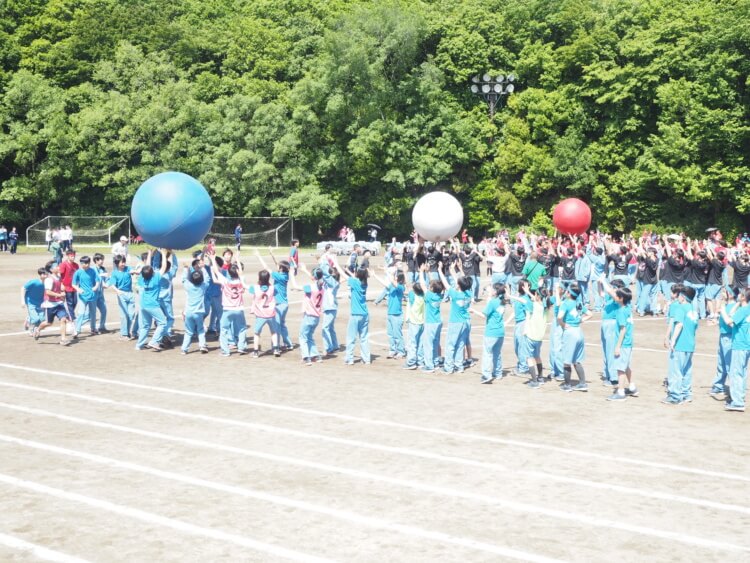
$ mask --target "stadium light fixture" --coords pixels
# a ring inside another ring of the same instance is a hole
[[[515,90],[516,75],[512,73],[505,75],[500,73],[494,77],[487,72],[482,75],[474,75],[471,79],[472,83],[470,87],[471,92],[476,95],[481,95],[489,105],[489,110],[490,118],[493,118],[498,103],[502,96],[512,94]]]

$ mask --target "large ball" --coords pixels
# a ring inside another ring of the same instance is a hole
[[[432,192],[425,195],[418,200],[413,209],[412,218],[414,229],[423,239],[434,242],[447,241],[455,237],[463,225],[463,208],[456,198],[446,192]]]
[[[170,171],[155,175],[141,185],[134,196],[131,208],[131,216],[136,229],[146,243],[163,248],[184,250],[202,242],[212,226],[214,215],[213,204],[207,191],[197,180],[186,174],[179,172]]]
[[[553,222],[557,230],[562,234],[577,235],[584,233],[589,229],[592,217],[590,208],[586,203],[579,199],[573,198],[562,200],[554,209],[553,214]]]

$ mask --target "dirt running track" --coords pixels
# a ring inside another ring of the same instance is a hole
[[[642,396],[615,405],[604,400],[609,391],[600,385],[599,317],[585,325],[589,393],[562,394],[553,383],[531,392],[518,377],[507,377],[493,385],[480,385],[478,366],[461,375],[427,375],[402,370],[399,363],[386,359],[385,307],[370,307],[374,364],[344,367],[342,356],[311,367],[302,366],[298,349],[279,358],[220,357],[217,342],[210,342],[211,354],[139,351],[113,334],[84,338],[66,349],[57,345],[56,331],[35,342],[21,331],[20,287],[46,257],[0,255],[0,289],[4,295],[0,328],[0,560],[117,561],[503,561],[507,560],[632,561],[750,561],[750,413],[728,413],[707,394],[715,368],[716,327],[700,326],[693,403],[675,408],[660,404],[667,357],[661,348],[663,320],[637,319],[633,367]],[[301,314],[294,303],[288,316],[295,343]],[[343,336],[348,316],[348,300],[342,297],[338,328]],[[109,295],[110,329],[117,327],[118,315],[113,295]],[[512,341],[505,339],[504,366],[513,366]],[[475,325],[472,338],[478,356],[482,329]],[[175,310],[180,311],[185,295],[178,283]],[[246,260],[251,277],[258,270],[255,260]]]

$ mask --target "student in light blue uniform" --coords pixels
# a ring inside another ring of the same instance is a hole
[[[600,336],[602,345],[604,366],[603,371],[603,386],[614,388],[618,386],[619,377],[617,369],[615,367],[615,357],[614,352],[618,338],[617,323],[616,316],[620,306],[616,299],[617,290],[624,288],[624,283],[619,279],[613,280],[610,286],[602,274],[598,282],[601,286],[604,293],[602,316],[600,331]]]
[[[104,293],[105,285],[109,276],[106,269],[103,265],[104,261],[104,255],[100,253],[95,253],[93,257],[93,268],[97,275],[98,288],[96,298],[96,306],[94,314],[94,325],[98,326],[97,332],[102,333],[108,332],[106,328],[107,311],[107,307]],[[98,325],[97,322],[97,315],[98,317]]]
[[[447,329],[443,370],[447,374],[464,372],[464,353],[470,332],[470,317],[469,310],[472,300],[472,279],[461,274],[457,279],[454,286],[448,290],[447,294],[450,300],[450,308],[448,325]],[[440,268],[439,270],[441,281],[445,286],[447,282]]]
[[[347,284],[350,288],[351,300],[350,317],[347,329],[347,338],[345,358],[344,363],[348,365],[354,365],[354,351],[355,345],[359,340],[361,359],[363,364],[367,365],[371,364],[371,358],[369,342],[369,313],[366,302],[368,270],[359,267],[353,277],[348,271],[343,270],[348,277]]]
[[[137,330],[136,307],[132,276],[136,274],[126,265],[126,258],[123,256],[116,256],[114,260],[114,269],[107,282],[107,287],[112,287],[116,293],[120,315],[121,324],[120,329],[120,335],[121,339],[135,339]]]
[[[502,378],[502,347],[505,335],[505,328],[504,321],[506,289],[504,284],[496,283],[491,286],[491,296],[482,312],[472,308],[470,312],[478,315],[486,319],[483,343],[483,352],[481,364],[481,383],[490,384]]]
[[[671,298],[666,308],[666,333],[664,341],[664,348],[670,350],[670,343],[675,324],[675,320],[677,313],[681,306],[679,300],[679,296],[685,286],[681,283],[673,283],[669,289]],[[670,352],[668,355],[668,376],[663,381],[663,386],[666,388],[668,384],[669,373],[673,371],[674,357]]]
[[[277,328],[279,332],[279,344],[280,348],[289,351],[293,350],[294,346],[290,338],[286,320],[289,307],[288,292],[288,288],[290,280],[290,262],[286,260],[277,261],[269,247],[269,252],[278,270],[271,273],[273,284],[276,290],[275,298],[276,300],[276,315],[275,317]],[[256,251],[256,255],[260,260],[262,268],[271,272],[259,252]]]
[[[732,311],[735,311],[736,300],[739,296],[739,290],[734,290],[726,287],[723,291],[725,299],[725,303],[719,310],[719,341],[717,355],[717,364],[716,375],[709,393],[714,399],[721,400],[725,400],[729,393],[726,383],[729,373],[731,365],[732,347],[732,336],[733,332],[731,322]]]
[[[172,344],[170,339],[173,335],[174,318],[173,301],[173,282],[178,270],[178,261],[177,256],[167,249],[163,259],[166,265],[165,273],[160,277],[160,282],[159,305],[166,319],[165,335],[163,344],[171,348]]]
[[[633,381],[631,365],[633,342],[633,330],[632,293],[629,288],[618,288],[615,293],[615,300],[619,306],[616,315],[617,340],[614,351],[614,366],[617,371],[619,384],[616,392],[606,399],[610,401],[623,401],[630,397],[638,397],[638,390]]]
[[[432,374],[439,362],[440,350],[440,338],[442,327],[442,321],[440,311],[440,307],[443,301],[443,293],[445,289],[441,280],[427,280],[428,265],[424,264],[421,269],[422,286],[429,288],[425,292],[425,323],[423,337],[423,345],[424,365],[423,372]]]
[[[183,286],[186,292],[186,304],[183,312],[184,318],[184,335],[181,350],[182,354],[188,353],[193,336],[197,336],[200,353],[207,353],[204,322],[205,316],[205,296],[210,283],[205,278],[201,267],[189,269],[185,263],[182,279]]]
[[[693,287],[687,286],[682,289],[679,296],[679,305],[675,311],[674,324],[669,344],[670,348],[671,368],[668,379],[667,395],[661,403],[674,405],[692,401],[692,357],[695,350],[695,337],[698,326],[698,313],[694,311],[692,303],[696,296],[696,291]]]
[[[527,280],[523,278],[519,280],[517,287],[518,298],[513,301],[514,318],[515,322],[514,335],[514,351],[517,358],[517,364],[513,374],[517,376],[525,376],[529,374],[529,369],[527,359],[524,332],[526,318],[531,312],[533,308],[532,302],[528,295],[529,291],[529,284]]]
[[[588,388],[585,378],[585,374],[582,362],[585,358],[584,338],[580,327],[581,323],[589,319],[591,315],[579,299],[580,295],[580,288],[577,283],[572,283],[565,293],[565,297],[560,307],[557,318],[563,330],[562,341],[562,356],[564,368],[564,381],[560,387],[564,392],[579,391],[586,392]],[[578,384],[573,387],[571,378],[573,367],[578,375]]]
[[[562,300],[562,290],[558,283],[554,288],[554,295],[549,299],[553,315],[551,323],[550,338],[549,363],[551,375],[548,379],[554,378],[557,381],[564,381],[564,366],[562,360],[562,337],[563,333],[561,324],[558,322],[557,317]],[[545,285],[545,291],[548,291]]]
[[[199,266],[204,278],[209,283],[205,296],[205,304],[204,302],[205,315],[204,319],[206,336],[218,336],[220,328],[221,317],[223,313],[222,300],[222,290],[221,285],[214,282],[211,267],[207,262],[207,258],[205,253],[197,250],[193,255],[194,259],[200,262]],[[223,263],[223,259],[214,255],[214,259],[223,275],[226,275],[226,270],[222,269]]]
[[[335,322],[338,310],[338,301],[337,296],[340,286],[340,274],[336,264],[329,270],[323,269],[324,275],[323,279],[324,285],[324,293],[322,307],[323,311],[321,332],[326,355],[330,355],[339,351],[340,346],[335,328]]]
[[[88,321],[90,324],[90,329],[92,334],[98,334],[96,328],[95,323],[97,294],[99,286],[98,277],[95,271],[91,266],[91,259],[87,255],[80,258],[80,268],[73,274],[72,285],[78,294],[80,306],[80,310],[75,321],[76,333],[80,333],[83,325]]]
[[[403,369],[412,370],[424,367],[424,358],[422,340],[424,332],[425,318],[425,309],[424,290],[420,282],[415,282],[412,286],[408,294],[407,299],[408,304],[406,313],[408,330],[407,329],[406,348],[406,359]]]
[[[604,306],[604,291],[602,286],[601,279],[605,274],[606,259],[603,247],[589,245],[587,248],[587,255],[592,266],[591,272],[593,281],[591,290],[593,303],[593,308],[594,312],[601,312]]]
[[[731,319],[726,319],[733,329],[732,338],[732,349],[731,364],[728,379],[728,387],[729,393],[725,410],[729,411],[744,412],[745,408],[745,398],[747,386],[747,369],[750,358],[750,290],[746,289],[739,294],[739,298],[732,311]]]
[[[140,351],[146,346],[158,351],[162,350],[161,341],[165,338],[167,320],[159,303],[160,287],[161,279],[167,269],[167,259],[163,260],[158,272],[150,265],[151,259],[151,251],[140,271],[140,275],[137,279],[137,284],[140,289],[140,311],[138,316],[139,322],[138,339],[135,348]],[[152,322],[156,322],[156,328],[150,341],[148,341],[148,335]]]
[[[46,320],[46,314],[42,306],[45,294],[44,281],[48,275],[46,268],[39,268],[37,272],[39,277],[26,282],[22,288],[22,303],[27,311],[26,328],[30,333],[38,338],[38,328],[40,324]]]
[[[546,329],[548,317],[548,311],[554,306],[554,301],[548,295],[544,286],[530,290],[530,297],[532,301],[532,311],[527,317],[524,334],[525,340],[527,361],[530,372],[530,379],[525,384],[532,389],[538,389],[548,381],[543,374],[543,362],[541,358],[541,349]]]
[[[384,285],[387,296],[387,322],[386,329],[389,342],[389,352],[387,356],[388,359],[403,359],[406,355],[405,345],[403,335],[403,301],[405,290],[405,277],[402,271],[398,271],[395,275],[388,280],[384,280],[375,275],[373,277]]]
[[[390,245],[386,245],[386,250],[383,256],[384,262],[386,268],[386,272],[392,271],[396,264],[394,263],[396,262],[394,253],[393,248],[393,244],[388,244]],[[376,305],[378,305],[388,297],[389,293],[389,289],[386,285],[376,299],[372,302]]]
[[[581,296],[580,298],[587,307],[590,305],[589,296],[589,281],[591,276],[592,264],[589,254],[584,254],[579,256],[575,264],[575,277],[581,291]]]

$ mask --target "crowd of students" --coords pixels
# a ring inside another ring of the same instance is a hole
[[[344,267],[330,248],[308,267],[299,258],[297,240],[285,260],[279,260],[269,251],[274,268],[256,251],[261,268],[248,284],[238,251],[226,249],[217,257],[213,243],[194,253],[180,272],[177,255],[163,249],[142,254],[137,264],[129,265],[127,255],[115,254],[111,271],[104,265],[104,256],[82,257],[77,264],[74,250],[69,250],[61,263],[52,261],[39,270],[39,278],[25,284],[22,293],[29,331],[35,338],[58,318],[61,323],[61,344],[68,345],[67,324],[72,323],[74,340],[88,323],[92,335],[106,331],[106,289],[116,292],[120,317],[120,338],[134,340],[136,349],[173,347],[175,316],[172,303],[175,278],[180,277],[186,294],[181,352],[187,354],[194,339],[201,353],[207,353],[206,336],[218,336],[220,353],[260,356],[264,331],[270,334],[269,352],[277,357],[293,348],[287,325],[290,292],[300,292],[302,315],[298,339],[301,361],[308,366],[340,351],[336,327],[340,286],[349,288],[349,309],[343,362],[354,365],[357,344],[362,364],[370,364],[368,284],[373,280],[383,287],[373,304],[387,303],[388,358],[403,360],[403,369],[457,374],[474,365],[471,315],[482,318],[481,382],[488,385],[503,377],[502,358],[506,324],[513,320],[514,375],[526,377],[528,387],[535,390],[556,379],[564,392],[587,392],[589,387],[584,368],[585,350],[581,324],[600,311],[604,385],[613,390],[608,400],[616,402],[639,396],[631,367],[633,343],[633,314],[666,316],[665,347],[669,350],[664,404],[675,405],[693,401],[692,359],[699,322],[718,326],[717,374],[709,393],[731,411],[744,411],[747,363],[750,358],[750,292],[748,288],[750,242],[739,239],[729,246],[715,229],[706,240],[694,241],[682,236],[658,237],[648,232],[639,238],[620,239],[594,232],[580,237],[547,237],[519,232],[515,239],[503,234],[475,245],[471,240],[434,244],[417,239],[388,245],[382,274],[369,266],[369,256],[356,247]],[[549,326],[548,366],[545,370],[541,349]],[[255,316],[250,349],[245,309]],[[318,348],[316,334],[319,324],[323,347]],[[441,307],[448,309],[445,323]]]

